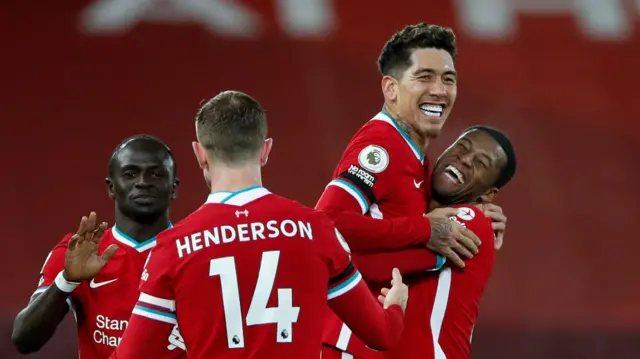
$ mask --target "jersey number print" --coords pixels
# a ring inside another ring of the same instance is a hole
[[[276,342],[281,343],[292,343],[292,324],[298,320],[300,308],[293,306],[293,293],[291,288],[278,288],[278,306],[267,308],[268,299],[271,295],[278,267],[280,251],[265,251],[262,255],[260,268],[252,299],[245,320],[247,326],[269,324],[277,324]],[[232,348],[244,348],[245,344],[244,340],[243,317],[240,300],[235,258],[232,256],[213,259],[210,261],[209,276],[220,276],[222,299],[226,325],[228,346]]]

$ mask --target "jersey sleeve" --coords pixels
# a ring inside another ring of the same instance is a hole
[[[32,295],[32,297],[45,291],[52,284],[53,284],[58,273],[64,269],[66,251],[68,247],[68,244],[73,234],[66,234],[63,238],[48,254],[40,271],[40,279],[36,290]]]
[[[329,225],[325,228],[332,228],[322,231],[319,240],[323,255],[327,263],[329,272],[328,295],[329,306],[352,330],[366,345],[372,348],[381,350],[388,349],[398,342],[404,325],[403,321],[404,313],[399,306],[393,305],[385,310],[371,293],[358,271],[350,261],[349,248],[338,230]]]
[[[398,268],[403,275],[407,275],[419,273],[426,271],[436,271],[442,268],[445,263],[445,258],[441,256],[436,255],[424,247],[416,247],[418,246],[396,251],[375,253],[358,256],[353,256],[352,260],[359,270],[367,283],[388,283],[392,278],[392,272],[393,268]]]
[[[387,200],[392,194],[394,177],[398,175],[399,167],[392,162],[394,146],[373,125],[362,129],[350,142],[334,173],[334,179],[327,185],[315,208],[327,214],[346,238],[355,253],[375,252],[399,249],[413,245],[425,244],[430,237],[431,229],[429,219],[420,214],[410,217],[375,219],[367,215],[371,205]]]
[[[167,358],[176,357],[176,353],[169,351],[179,345],[185,346],[177,329],[177,324],[175,302],[172,287],[172,267],[173,256],[169,244],[161,233],[156,241],[157,245],[151,250],[141,278],[139,299],[133,310],[132,315],[121,342],[110,358]]]

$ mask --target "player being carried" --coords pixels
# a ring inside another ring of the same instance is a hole
[[[254,99],[240,92],[226,91],[215,96],[202,107],[196,117],[197,142],[193,143],[194,152],[211,192],[204,205],[171,229],[160,234],[142,276],[140,297],[122,341],[114,353],[113,358],[155,358],[154,353],[165,346],[163,340],[178,322],[190,358],[316,358],[321,348],[322,326],[327,303],[370,348],[386,349],[397,343],[403,328],[403,314],[408,292],[398,271],[393,271],[392,287],[376,299],[361,279],[361,275],[351,263],[348,247],[329,219],[319,212],[271,193],[261,185],[261,167],[265,165],[272,145],[271,139],[266,139],[267,124],[264,111]]]
[[[402,341],[390,351],[377,353],[368,349],[354,337],[348,349],[358,357],[367,358],[433,358],[466,359],[470,358],[472,333],[478,316],[480,300],[493,269],[495,250],[494,246],[484,246],[473,259],[466,261],[464,270],[447,266],[436,273],[427,276],[425,295],[421,299],[425,309],[420,313],[429,319],[427,327],[422,328],[420,335],[403,336]],[[491,222],[477,206],[483,203],[492,203],[500,189],[510,181],[516,171],[517,162],[514,149],[510,141],[502,132],[488,126],[474,126],[464,131],[460,136],[440,157],[434,167],[431,183],[432,198],[429,204],[430,210],[446,206],[457,207],[458,213],[451,219],[472,231],[485,243],[492,243],[494,235],[491,226]],[[432,270],[431,265],[433,254],[424,247],[417,246],[395,252],[371,254],[353,258],[360,271],[372,288],[388,282],[390,269],[397,266],[404,275],[407,282],[422,281],[425,271]],[[396,261],[402,255],[402,262]],[[459,179],[464,179],[463,185]]]
[[[424,215],[430,196],[430,167],[425,155],[429,142],[438,136],[455,103],[457,92],[457,73],[455,69],[456,46],[454,33],[450,29],[422,23],[405,27],[387,41],[378,60],[378,66],[382,76],[381,86],[384,97],[383,110],[361,128],[350,141],[334,173],[334,177],[325,190],[316,207],[328,215],[343,234],[354,255],[389,252],[396,255],[391,259],[397,266],[404,261],[403,253],[397,250],[419,246],[433,251],[428,264],[435,270],[442,268],[446,258],[457,266],[464,267],[463,259],[468,259],[477,254],[480,241],[477,236],[455,221],[449,219],[458,212],[453,208],[441,208]],[[427,317],[420,315],[427,309],[421,298],[429,295],[429,287],[425,279],[411,282],[404,337],[420,336],[428,326]],[[350,331],[347,325],[335,328],[327,328],[325,339],[327,345],[343,350],[348,346]],[[491,207],[490,215],[499,222],[494,224],[496,229],[503,230],[506,220],[498,207]],[[463,178],[457,178],[461,185],[468,185]],[[497,236],[500,244],[502,236],[501,231]]]
[[[50,339],[70,308],[76,319],[78,332],[79,354],[82,359],[108,358],[120,341],[139,295],[139,284],[144,265],[157,234],[171,226],[169,219],[169,205],[176,196],[179,181],[176,177],[176,166],[171,150],[161,141],[148,135],[138,135],[127,139],[120,144],[112,154],[109,165],[109,176],[106,180],[109,197],[115,201],[115,226],[111,228],[97,224],[95,214],[83,218],[76,234],[67,234],[49,254],[42,268],[40,282],[27,307],[17,315],[11,339],[19,352],[24,354],[37,351]],[[185,356],[184,346],[177,330],[163,338],[165,351],[156,358],[177,358]],[[87,257],[81,248],[94,248],[103,255]]]

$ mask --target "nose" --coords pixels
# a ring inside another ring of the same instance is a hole
[[[430,88],[430,95],[438,97],[442,97],[446,96],[447,92],[446,91],[446,87],[442,80],[438,78],[432,84]]]
[[[471,155],[469,154],[464,155],[460,156],[460,163],[464,166],[468,168],[471,168],[473,163],[473,160]]]
[[[151,186],[151,183],[150,178],[148,175],[144,175],[144,174],[137,177],[137,180],[134,185],[137,187],[147,187]]]

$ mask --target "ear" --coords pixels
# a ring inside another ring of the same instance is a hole
[[[498,189],[494,187],[485,192],[483,195],[481,195],[478,201],[480,203],[492,203],[495,199],[497,196],[499,191]]]
[[[192,143],[192,147],[199,166],[200,168],[204,170],[208,170],[209,160],[207,157],[206,149],[198,142],[197,141],[193,141]]]
[[[264,142],[261,149],[260,158],[260,162],[261,166],[265,166],[267,164],[269,155],[273,145],[273,139],[271,138],[266,138]]]
[[[397,98],[398,83],[396,79],[389,75],[384,75],[381,81],[381,85],[383,94],[386,100],[391,102],[395,102]]]
[[[177,198],[179,183],[180,185],[180,179],[175,177],[172,188],[172,192],[171,199],[173,200]]]
[[[107,188],[109,198],[113,200],[115,198],[114,187],[112,179],[110,177],[106,177],[108,178],[105,178],[105,181]]]

